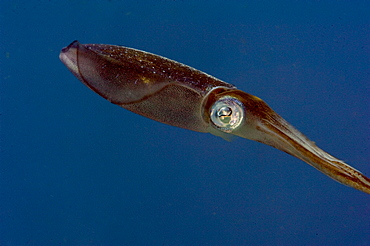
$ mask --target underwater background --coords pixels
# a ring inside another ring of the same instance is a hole
[[[0,241],[0,245],[370,245],[370,196],[337,183],[305,163],[287,154],[265,145],[239,138],[229,142],[209,134],[199,133],[162,124],[132,113],[108,102],[87,88],[72,75],[57,57],[61,49],[77,39],[82,43],[98,43],[122,45],[147,51],[173,59],[208,73],[264,100],[278,113],[323,149],[370,176],[370,1],[146,1],[71,1],[35,1],[0,1]]]

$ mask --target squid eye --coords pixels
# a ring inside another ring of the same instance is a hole
[[[241,102],[235,98],[227,96],[225,96],[216,101],[212,106],[210,116],[212,123],[219,129],[224,132],[230,133],[240,125],[244,117],[244,110],[243,106]]]

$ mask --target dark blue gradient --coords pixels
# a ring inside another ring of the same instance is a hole
[[[167,0],[155,1],[44,1],[0,1],[0,245],[370,245],[370,196],[337,183],[296,158],[267,146],[243,139],[228,142],[209,134],[202,134],[161,124],[134,114],[108,102],[88,89],[71,74],[58,59],[60,49],[77,39],[82,43],[101,43],[122,45],[155,53],[189,65],[215,76],[265,100],[273,109],[325,150],[370,176],[370,86],[370,1],[171,1]]]

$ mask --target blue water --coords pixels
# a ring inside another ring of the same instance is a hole
[[[0,1],[0,8],[0,158],[0,245],[370,245],[370,196],[335,182],[301,161],[273,148],[244,139],[227,142],[210,134],[197,133],[162,124],[134,114],[108,102],[88,89],[71,74],[58,59],[60,49],[77,39],[83,43],[101,43],[122,45],[152,52],[184,63],[213,75],[265,100],[272,108],[328,152],[370,175],[370,120],[370,1],[364,1],[271,1],[70,1]]]

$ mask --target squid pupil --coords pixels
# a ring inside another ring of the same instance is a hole
[[[227,106],[220,108],[217,113],[217,115],[220,119],[222,121],[225,123],[228,123],[230,121],[230,117],[232,114],[232,109],[229,107],[225,107]]]

